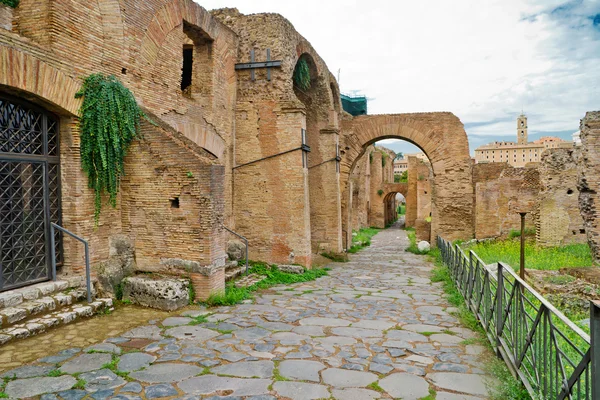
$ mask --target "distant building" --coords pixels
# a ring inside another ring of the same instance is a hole
[[[475,151],[475,159],[476,163],[504,162],[516,167],[522,167],[531,162],[540,162],[542,153],[547,149],[556,148],[573,148],[574,142],[565,141],[557,137],[544,137],[532,142],[528,142],[528,134],[527,117],[522,114],[517,119],[517,142],[495,142],[478,147]]]
[[[347,112],[353,116],[366,115],[367,113],[367,100],[366,96],[353,96],[342,94],[341,97],[342,106],[343,110]]]
[[[402,154],[404,155],[400,158],[394,160],[394,175],[401,175],[402,173],[408,169],[408,158],[409,156],[413,156],[419,159],[426,161],[428,161],[428,158],[424,153],[420,152],[422,153]]]

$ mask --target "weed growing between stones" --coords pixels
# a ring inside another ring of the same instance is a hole
[[[358,232],[354,231],[352,235],[352,246],[346,251],[349,253],[356,253],[361,249],[365,247],[370,246],[371,242],[371,238],[382,230],[378,228],[371,227],[369,228],[364,228],[359,230]]]
[[[0,398],[9,398],[9,396],[5,393],[5,389],[8,383],[11,381],[16,379],[16,375],[11,378],[12,377],[4,377],[3,376],[2,381],[0,384]]]
[[[53,369],[55,370],[51,370],[47,375],[49,377],[58,377],[64,375],[64,373],[58,369]]]
[[[199,315],[201,316],[194,317],[193,316],[192,321],[189,322],[188,325],[193,325],[191,326],[198,325],[203,323],[207,323],[208,321],[207,319],[208,315]]]
[[[383,388],[379,385],[377,381],[375,381],[366,386],[368,388],[374,390],[378,392],[383,393],[385,392]]]
[[[437,396],[437,392],[434,389],[430,388],[429,389],[429,395],[421,398],[418,400],[435,400]]]
[[[87,383],[84,379],[78,379],[76,383],[73,385],[72,389],[79,389],[84,390]]]
[[[208,306],[218,306],[233,305],[252,298],[252,293],[260,289],[265,289],[273,286],[282,285],[312,281],[320,277],[327,275],[328,268],[320,268],[308,270],[301,274],[292,274],[279,271],[275,265],[270,265],[260,262],[249,261],[250,268],[248,273],[264,276],[263,280],[248,287],[237,288],[233,283],[227,285],[224,293],[216,293],[211,295],[204,303]]]
[[[435,265],[431,278],[431,282],[442,282],[444,291],[447,295],[447,301],[459,310],[455,314],[464,326],[473,331],[478,335],[478,339],[469,339],[473,341],[477,340],[491,350],[492,349],[489,341],[485,340],[485,334],[477,319],[470,310],[466,307],[464,298],[457,288],[451,277],[448,269],[443,263],[440,249],[436,248],[429,252],[430,259]],[[500,359],[491,356],[486,363],[486,368],[490,374],[497,378],[497,384],[491,386],[492,391],[491,400],[503,400],[507,399],[520,400],[532,400],[522,383],[512,376],[504,362]],[[464,343],[470,340],[466,340],[461,343],[468,344],[472,343]]]

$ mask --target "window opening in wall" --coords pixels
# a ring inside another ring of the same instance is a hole
[[[184,91],[191,86],[192,82],[193,60],[193,45],[183,45],[183,61],[181,81],[181,90]]]
[[[170,199],[171,208],[180,208],[180,202],[178,197],[174,197],[176,198]]]
[[[573,190],[572,189],[568,189],[567,191],[567,195],[572,195],[573,194]]]

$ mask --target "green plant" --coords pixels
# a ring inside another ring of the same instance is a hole
[[[76,383],[73,385],[72,389],[81,389],[81,390],[85,389],[85,385],[88,383],[83,379],[78,379]]]
[[[140,119],[146,116],[137,103],[132,93],[114,76],[107,76],[100,74],[91,74],[84,79],[82,87],[76,94],[76,98],[84,98],[79,111],[80,120],[79,122],[81,142],[80,149],[82,167],[88,178],[88,185],[95,191],[95,208],[94,217],[97,225],[102,205],[102,194],[109,193],[109,204],[115,207],[121,179],[124,174],[124,158],[132,141],[140,136]]]
[[[386,160],[388,156],[386,153],[382,153],[382,167],[385,167],[386,163]]]
[[[414,228],[406,228],[408,238],[410,242],[409,248],[408,246],[405,250],[414,254],[422,255],[427,254],[430,252],[428,251],[422,251],[418,249],[416,238],[416,234]]]
[[[521,230],[511,229],[509,232],[509,238],[513,238],[520,237],[521,235]],[[525,228],[524,233],[524,237],[531,236],[535,236],[536,232],[535,228]]]
[[[437,396],[437,392],[432,388],[429,388],[429,395],[421,398],[418,400],[435,400]]]
[[[383,388],[379,385],[377,381],[375,381],[366,386],[368,388],[374,390],[378,392],[383,393],[385,392]]]
[[[12,8],[16,8],[19,4],[19,1],[21,0],[0,0],[0,3],[8,6]]]
[[[192,321],[189,322],[188,325],[197,325],[208,322],[207,317],[207,315],[202,315],[192,318]]]
[[[190,171],[189,170],[186,174],[187,177],[189,178],[193,178],[194,176],[194,174]]]
[[[302,57],[298,60],[293,73],[293,80],[295,85],[300,89],[304,91],[310,89],[311,85],[311,80],[310,69],[306,58]]]
[[[351,248],[346,251],[349,253],[356,253],[361,249],[365,247],[370,246],[372,237],[377,234],[381,230],[378,228],[361,228],[358,232],[354,231],[352,237],[352,243]]]
[[[124,285],[123,282],[119,282],[114,288],[115,299],[121,301],[123,298],[123,289]]]
[[[329,252],[325,252],[321,253],[321,255],[335,262],[347,262],[348,258],[346,254],[341,253],[335,253],[331,251],[327,251]]]
[[[49,377],[58,377],[63,375],[64,373],[58,369],[53,369],[55,370],[51,370],[47,375]]]
[[[380,188],[377,192],[377,194],[381,197],[384,193],[385,192],[381,189]]]
[[[192,305],[193,305],[195,301],[196,297],[195,289],[191,280],[190,279],[188,288],[189,304]]]

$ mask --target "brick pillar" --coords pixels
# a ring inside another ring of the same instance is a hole
[[[379,150],[373,150],[370,157],[370,201],[369,224],[371,227],[385,228],[384,213],[384,199],[383,192],[380,196],[379,191],[382,190],[383,177],[382,154]]]
[[[418,189],[417,186],[418,170],[417,172],[418,160],[416,157],[410,156],[408,158],[408,189],[406,197],[405,195],[406,202],[405,225],[407,227],[414,227],[417,216]]]

